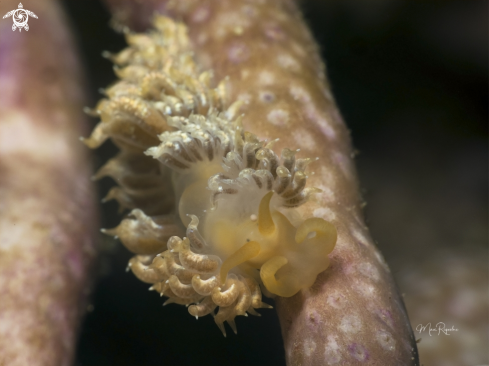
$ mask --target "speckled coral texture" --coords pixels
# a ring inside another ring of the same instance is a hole
[[[196,58],[203,69],[214,69],[215,82],[227,77],[230,90],[229,102],[239,99],[246,102],[242,108],[245,128],[263,138],[280,138],[276,150],[286,147],[300,149],[298,157],[320,157],[310,167],[308,184],[323,189],[311,202],[301,207],[302,213],[323,218],[334,223],[339,235],[336,247],[330,256],[331,268],[319,275],[313,287],[290,298],[278,298],[276,302],[282,328],[288,365],[418,365],[417,349],[407,315],[386,263],[376,248],[362,217],[361,206],[349,135],[333,99],[318,51],[295,3],[291,1],[150,1],[141,6],[132,1],[109,0],[116,19],[136,29],[144,29],[153,10],[184,20],[188,26]]]
[[[95,252],[93,239],[96,220],[94,197],[91,184],[89,158],[77,138],[84,133],[84,120],[80,112],[83,105],[82,80],[72,41],[57,5],[52,1],[31,2],[27,8],[37,14],[38,19],[30,18],[30,32],[12,32],[12,23],[7,20],[0,23],[0,291],[0,365],[16,366],[33,365],[71,365],[79,320],[84,311],[85,298],[88,293],[89,275]],[[2,9],[17,9],[18,1],[1,1]]]

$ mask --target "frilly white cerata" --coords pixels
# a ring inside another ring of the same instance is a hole
[[[237,114],[242,102],[228,103],[225,80],[212,89],[210,72],[199,73],[191,53],[185,27],[167,18],[158,16],[154,21],[155,30],[147,34],[125,33],[129,47],[115,55],[106,54],[116,64],[115,71],[121,80],[106,90],[107,98],[102,100],[92,112],[101,118],[90,138],[82,140],[91,148],[97,148],[109,137],[122,151],[101,168],[94,178],[110,176],[120,184],[109,192],[105,200],[116,199],[122,208],[132,210],[118,227],[102,232],[118,237],[128,249],[136,254],[129,262],[130,269],[140,280],[152,284],[150,288],[169,298],[165,303],[187,304],[189,313],[197,318],[211,313],[225,336],[225,320],[236,333],[234,318],[239,315],[259,315],[255,309],[272,307],[262,302],[262,295],[288,297],[313,284],[318,274],[329,266],[328,256],[336,242],[336,228],[321,218],[303,219],[294,208],[306,202],[318,189],[305,187],[307,178],[305,170],[311,159],[295,159],[296,152],[285,148],[279,157],[272,149],[275,140],[266,143],[244,129]]]

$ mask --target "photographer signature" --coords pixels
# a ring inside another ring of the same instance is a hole
[[[434,326],[436,327],[432,328],[431,322],[425,325],[421,324],[420,324],[416,327],[416,331],[420,333],[426,331],[428,331],[430,336],[432,336],[432,332],[438,335],[442,333],[446,335],[451,335],[450,332],[458,331],[458,329],[454,328],[454,325],[450,328],[446,328],[446,326],[444,322],[439,322]]]

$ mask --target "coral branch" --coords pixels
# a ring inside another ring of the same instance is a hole
[[[308,177],[309,184],[322,190],[313,203],[299,207],[298,211],[305,217],[314,216],[332,222],[338,231],[338,243],[330,256],[331,266],[319,276],[311,288],[302,290],[291,298],[277,298],[277,308],[282,327],[288,365],[368,364],[373,365],[418,365],[416,345],[405,310],[386,263],[376,248],[362,219],[361,204],[355,170],[351,159],[352,153],[350,138],[333,99],[316,46],[293,1],[196,1],[190,0],[168,1],[148,1],[142,6],[138,1],[122,0],[109,0],[118,24],[126,24],[139,30],[148,24],[149,15],[154,10],[183,20],[189,28],[192,49],[202,70],[214,69],[216,80],[227,80],[230,101],[244,101],[238,112],[244,113],[243,125],[261,139],[281,138],[276,144],[278,148],[300,147],[299,158],[302,154],[320,157],[311,167],[316,172]],[[286,171],[290,166],[305,165],[311,161],[297,159],[291,150],[282,156],[283,169],[276,173],[287,185],[292,184],[292,190],[302,186],[301,175],[291,183]],[[227,313],[219,311],[215,319],[219,326],[229,317]],[[301,198],[290,198],[290,207]]]
[[[12,32],[9,22],[0,22],[0,294],[0,365],[18,366],[29,365],[67,365],[72,362],[80,317],[86,312],[90,270],[95,254],[94,240],[97,216],[94,201],[94,194],[90,178],[90,166],[87,152],[78,139],[88,128],[81,112],[84,102],[83,81],[71,38],[58,5],[53,1],[46,0],[29,4],[39,17],[28,32]],[[16,8],[19,1],[2,1],[2,9]]]

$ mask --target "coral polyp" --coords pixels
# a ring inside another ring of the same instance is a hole
[[[103,232],[118,237],[127,248],[136,254],[128,265],[136,276],[169,300],[165,302],[187,305],[190,314],[197,317],[213,314],[216,323],[225,336],[225,320],[236,333],[234,318],[240,315],[259,315],[255,309],[271,307],[262,302],[262,295],[290,297],[313,284],[318,274],[329,266],[328,255],[336,244],[336,228],[321,218],[303,218],[294,208],[305,203],[319,189],[306,187],[306,167],[316,160],[296,158],[297,150],[283,149],[279,157],[272,148],[276,140],[263,141],[243,128],[239,112],[242,101],[227,102],[226,80],[213,89],[211,72],[198,73],[189,48],[184,26],[164,17],[156,17],[154,23],[156,30],[148,34],[126,34],[130,47],[117,54],[108,56],[118,65],[117,73],[121,80],[107,90],[108,99],[102,100],[93,111],[102,118],[86,144],[90,147],[97,147],[109,137],[123,151],[101,168],[95,177],[111,176],[121,185],[109,192],[108,199],[117,199],[122,208],[133,209],[119,226]]]

